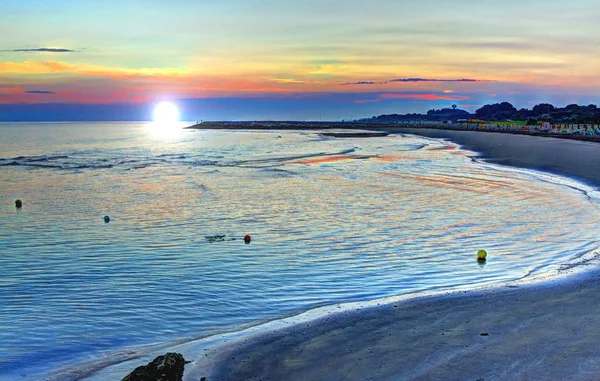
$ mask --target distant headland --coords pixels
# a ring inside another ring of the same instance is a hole
[[[465,130],[473,130],[555,137],[600,142],[600,109],[595,105],[582,106],[573,104],[561,108],[545,103],[539,104],[530,109],[523,108],[518,110],[508,102],[484,105],[473,113],[459,109],[454,104],[452,108],[434,109],[430,110],[425,114],[390,114],[355,120],[323,122],[309,121],[229,121],[201,122],[189,127],[193,129],[242,129],[265,130],[300,130],[356,129],[388,131],[393,128],[402,127]]]
[[[486,122],[506,122],[524,125],[540,125],[544,123],[559,124],[600,124],[600,109],[595,105],[580,106],[574,103],[562,108],[546,103],[537,104],[531,109],[522,108],[518,111],[511,103],[503,102],[494,104],[486,105],[478,109],[472,114],[467,111],[459,109],[454,105],[450,108],[446,108],[438,110],[430,110],[425,114],[395,114],[385,115],[359,120],[363,122],[378,123],[415,121],[444,122],[457,122],[471,120],[476,120]]]

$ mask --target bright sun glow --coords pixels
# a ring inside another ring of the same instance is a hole
[[[154,121],[160,123],[171,123],[179,121],[179,112],[178,108],[175,104],[168,102],[161,102],[155,107],[154,112]]]

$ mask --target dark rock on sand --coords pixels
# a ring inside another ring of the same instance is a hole
[[[184,368],[186,361],[182,355],[178,353],[167,353],[164,355],[158,356],[151,362],[144,366],[141,366],[137,368],[128,375],[121,380],[123,381],[181,381],[183,376]]]

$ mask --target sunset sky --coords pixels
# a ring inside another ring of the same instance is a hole
[[[103,120],[149,120],[154,103],[169,99],[181,107],[184,120],[262,119],[335,119],[364,117],[386,113],[421,112],[454,104],[471,111],[487,103],[509,101],[519,108],[546,101],[558,105],[600,103],[600,6],[597,0],[468,0],[372,1],[342,0],[225,0],[217,1],[195,0],[97,0],[1,0],[0,7],[0,120]]]

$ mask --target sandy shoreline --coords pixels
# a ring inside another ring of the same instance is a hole
[[[168,350],[178,350],[194,363],[187,365],[184,380],[257,380],[574,380],[598,380],[600,373],[600,299],[600,271],[594,266],[582,265],[591,269],[577,275],[534,284],[513,284],[492,288],[413,298],[394,303],[331,314],[317,320],[295,325],[280,327],[224,344],[205,347],[186,344]],[[469,150],[479,152],[490,162],[549,171],[581,180],[597,188],[600,183],[600,172],[590,164],[600,160],[600,154],[586,145],[598,146],[594,143],[472,131],[419,130],[418,134],[435,138],[448,138]],[[151,360],[150,355],[111,367],[93,375],[90,379],[99,380],[108,375],[122,377],[135,367]],[[391,130],[396,133],[417,133],[404,128]]]
[[[596,188],[600,188],[600,148],[597,143],[577,140],[560,139],[549,137],[492,132],[452,130],[441,130],[418,128],[391,128],[385,130],[394,133],[405,133],[439,139],[448,139],[460,145],[467,150],[481,153],[480,157],[491,163],[523,168],[534,169],[572,178],[583,182]]]
[[[597,380],[600,373],[600,325],[596,318],[600,312],[600,304],[596,303],[600,286],[597,270],[573,279],[541,284],[505,287],[495,289],[454,293],[444,296],[424,297],[358,311],[273,333],[239,345],[233,345],[213,359],[199,362],[215,361],[207,380],[485,380]]]

